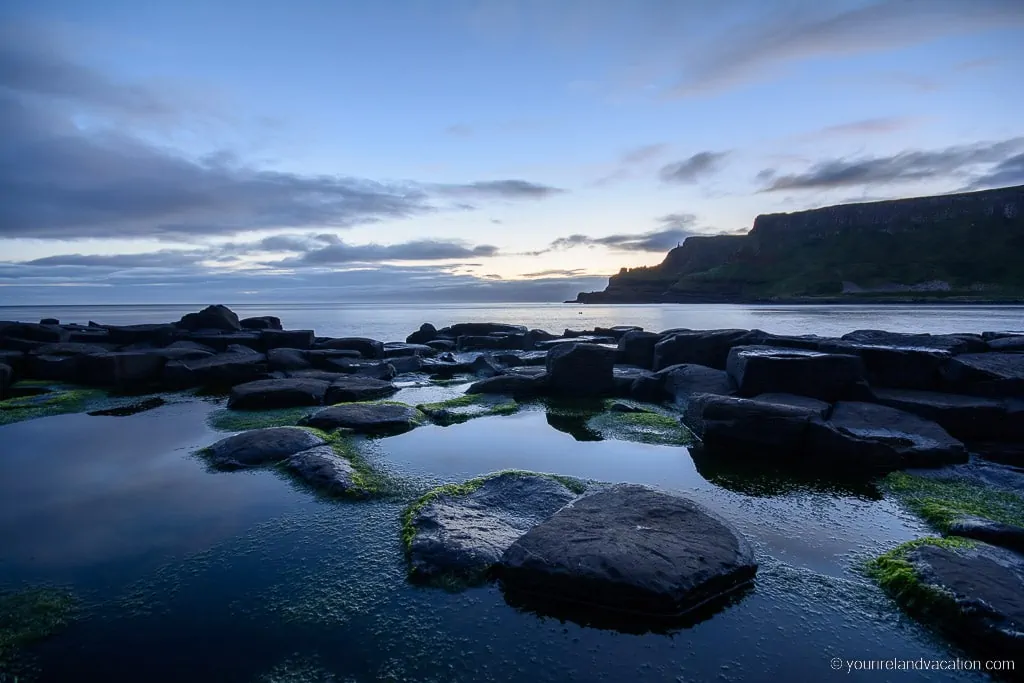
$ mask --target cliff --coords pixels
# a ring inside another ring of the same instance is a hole
[[[742,302],[800,300],[1004,300],[1024,298],[1024,186],[976,192],[826,207],[807,211],[759,215],[747,235],[691,237],[669,253],[658,266],[620,270],[603,292],[579,293],[577,303],[703,302]]]

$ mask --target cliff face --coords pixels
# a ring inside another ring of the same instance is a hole
[[[625,270],[612,277],[605,291],[579,294],[580,303],[763,301],[820,297],[859,299],[924,293],[917,296],[996,299],[1024,297],[1024,185],[978,192],[835,206],[800,212],[759,215],[748,235],[692,237],[670,252],[659,266]]]

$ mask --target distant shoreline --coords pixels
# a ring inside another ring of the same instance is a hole
[[[962,306],[1024,306],[1024,299],[943,299],[933,298],[911,299],[881,298],[863,298],[853,299],[845,298],[804,298],[761,300],[723,299],[707,299],[680,301],[657,301],[645,300],[615,301],[586,301],[570,300],[562,303],[587,306],[594,305],[642,305],[649,304],[686,305],[729,304],[751,306],[763,305],[767,306],[790,305],[827,305],[831,306],[854,305],[891,305]]]

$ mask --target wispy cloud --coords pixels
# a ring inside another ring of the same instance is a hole
[[[723,160],[728,156],[730,152],[719,152],[705,151],[693,155],[684,160],[663,166],[659,172],[659,177],[665,182],[685,184],[692,184],[720,170]]]
[[[912,117],[880,117],[827,126],[808,134],[803,137],[812,138],[825,138],[887,134],[907,130],[917,126],[920,119]]]
[[[698,219],[693,214],[673,213],[656,219],[662,228],[640,233],[625,233],[599,237],[593,237],[581,234],[575,234],[553,240],[549,249],[567,249],[582,246],[601,246],[620,251],[645,252],[664,252],[676,246],[695,233],[693,229],[696,225]]]

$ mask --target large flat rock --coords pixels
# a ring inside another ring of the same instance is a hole
[[[615,391],[614,368],[617,351],[596,344],[571,342],[553,347],[548,353],[546,365],[549,391],[556,394],[578,396],[610,396]]]
[[[726,369],[726,365],[731,349],[737,346],[755,345],[761,343],[767,334],[758,330],[724,329],[720,330],[687,330],[663,332],[663,338],[655,344],[652,369],[660,370],[672,365],[685,364],[695,364],[722,370]]]
[[[965,354],[954,357],[943,367],[942,372],[947,388],[956,392],[987,396],[1024,396],[1024,354],[990,352]]]
[[[578,499],[515,541],[503,555],[498,574],[507,587],[562,601],[571,601],[619,611],[665,616],[682,614],[723,596],[753,580],[757,567],[749,544],[725,522],[689,500],[641,486],[623,484]]]
[[[329,385],[326,381],[308,378],[286,378],[261,380],[240,384],[232,388],[228,402],[228,408],[254,410],[322,405]]]
[[[303,419],[302,424],[327,431],[338,429],[348,429],[362,433],[387,433],[392,434],[406,432],[416,427],[423,416],[419,411],[409,405],[382,403],[347,403],[323,409]]]
[[[398,390],[392,383],[384,380],[355,375],[336,378],[327,390],[325,402],[331,405],[344,402],[367,401],[383,398],[392,394]]]
[[[876,401],[887,406],[906,411],[936,422],[956,438],[969,441],[994,441],[1017,438],[1024,439],[1024,424],[1017,426],[1018,419],[1013,419],[1005,401],[1000,399],[937,392],[891,389],[875,389]]]
[[[525,473],[503,473],[484,480],[475,490],[463,495],[439,495],[415,511],[408,522],[412,535],[408,548],[410,563],[414,574],[426,578],[446,575],[477,576],[488,571],[516,539],[549,517],[577,496],[564,485],[549,476]]]
[[[759,346],[734,347],[728,354],[727,371],[739,394],[743,396],[753,396],[765,393],[785,393],[802,395],[830,402],[842,399],[865,397],[866,391],[863,361],[857,355],[826,353],[802,349]]]
[[[296,427],[275,427],[252,430],[228,437],[217,442],[208,448],[204,454],[213,467],[220,469],[234,469],[256,467],[281,461],[296,453],[327,444],[323,438],[307,430]]]

